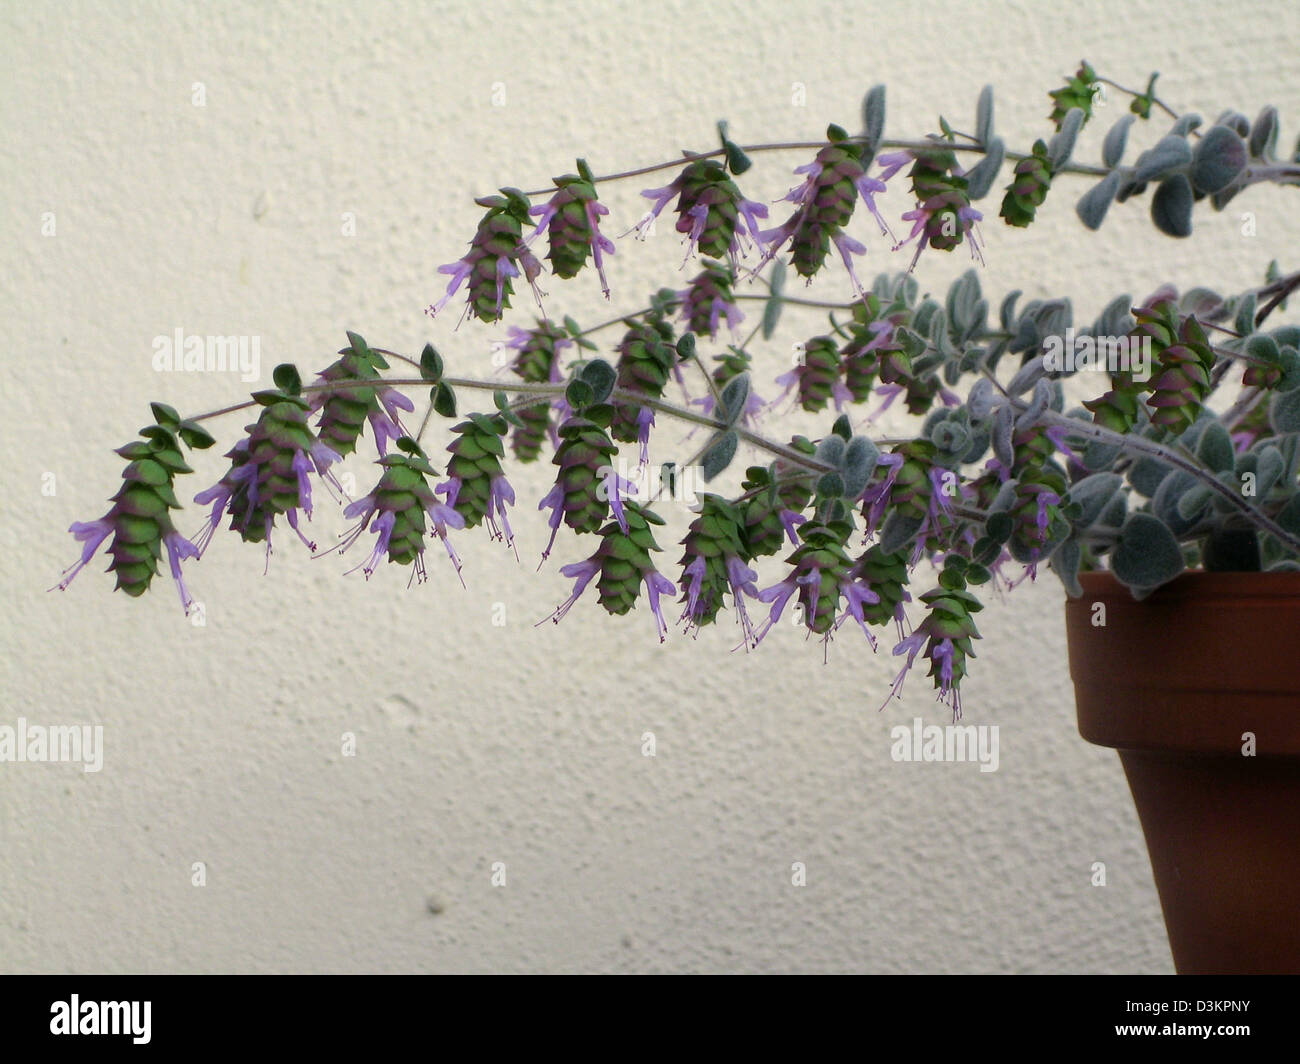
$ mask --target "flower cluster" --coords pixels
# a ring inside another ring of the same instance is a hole
[[[810,279],[822,269],[832,244],[839,253],[855,290],[861,294],[862,288],[853,266],[852,256],[865,254],[865,246],[844,232],[860,196],[885,235],[890,231],[875,203],[875,196],[885,191],[884,180],[869,177],[862,163],[862,145],[849,142],[843,130],[833,126],[828,129],[829,144],[820,150],[812,162],[797,168],[795,172],[807,175],[803,183],[790,191],[784,199],[796,204],[796,209],[782,225],[763,234],[766,245],[764,261],[768,261],[788,244],[791,250],[792,263],[800,276]]]
[[[625,506],[624,523],[612,522],[600,530],[601,544],[587,560],[564,566],[560,572],[575,581],[573,592],[548,619],[558,624],[594,579],[597,583],[599,604],[608,612],[615,615],[626,614],[634,607],[644,586],[661,642],[666,638],[667,626],[660,606],[661,595],[677,593],[675,585],[655,569],[652,555],[660,551],[651,531],[651,525],[663,525],[663,520],[655,512],[629,501]]]
[[[693,520],[683,542],[681,600],[684,605],[681,621],[690,633],[714,622],[727,597],[730,597],[747,648],[754,643],[754,633],[743,599],[758,597],[755,585],[757,573],[746,564],[750,557],[744,537],[743,516],[736,506],[716,494],[709,493],[701,497],[699,515]]]
[[[379,455],[386,455],[389,442],[405,435],[398,412],[412,412],[415,406],[410,399],[395,389],[380,383],[380,371],[388,369],[388,362],[356,333],[348,333],[350,346],[340,351],[340,358],[318,375],[321,385],[332,385],[311,393],[308,410],[321,415],[316,427],[319,438],[336,454],[345,457],[354,453],[365,423],[369,422]],[[358,386],[362,381],[375,383]]]
[[[447,469],[448,479],[437,487],[446,497],[446,502],[464,521],[464,527],[473,528],[484,522],[494,538],[513,546],[513,532],[509,523],[507,508],[515,503],[515,496],[501,466],[504,450],[502,439],[508,425],[503,417],[475,413],[450,429],[457,436],[446,448],[451,455]]]
[[[378,461],[384,472],[372,492],[349,505],[344,512],[346,518],[360,518],[358,524],[345,535],[337,549],[343,554],[368,528],[375,536],[373,551],[360,566],[368,580],[384,555],[392,563],[412,566],[412,579],[425,580],[424,537],[430,520],[436,535],[441,539],[458,574],[462,569],[461,563],[448,537],[448,530],[465,528],[465,518],[445,502],[440,501],[427,479],[437,473],[419,446],[407,436],[397,440],[398,453],[385,455]]]
[[[939,698],[958,717],[983,583],[1007,590],[1049,565],[1071,595],[1083,594],[1078,573],[1104,567],[1142,596],[1196,563],[1211,569],[1265,570],[1300,567],[1300,325],[1263,325],[1300,287],[1300,276],[1271,267],[1263,284],[1232,296],[1162,287],[1135,309],[1127,294],[1111,301],[1092,327],[1075,325],[1071,300],[1006,297],[992,314],[975,268],[932,296],[908,272],[861,285],[853,261],[867,251],[849,232],[859,200],[894,247],[951,251],[964,244],[980,259],[979,209],[1007,158],[1016,160],[1000,214],[1013,228],[1031,224],[1052,182],[1067,175],[1101,177],[1076,208],[1083,225],[1096,230],[1110,205],[1141,196],[1149,184],[1157,230],[1185,237],[1195,202],[1219,208],[1252,184],[1300,182],[1300,163],[1276,157],[1277,111],[1267,107],[1255,121],[1229,111],[1190,141],[1196,116],[1184,116],[1131,166],[1122,163],[1129,124],[1155,107],[1154,80],[1104,139],[1101,170],[1068,161],[1100,80],[1087,65],[1052,95],[1055,136],[1013,153],[993,133],[992,91],[982,92],[972,131],[885,143],[883,88],[868,93],[861,136],[830,126],[823,143],[737,146],[719,123],[722,150],[685,156],[670,184],[642,193],[652,202],[641,235],[671,203],[690,255],[705,256],[689,281],[659,288],[649,306],[583,330],[567,316],[509,330],[510,371],[487,380],[444,375],[442,358],[429,343],[418,360],[369,346],[357,333],[305,389],[294,366],[276,367],[273,388],[189,421],[155,403],[153,424],[117,453],[128,462],[107,514],[70,526],[81,553],[57,586],[65,588],[106,544],[117,587],[139,597],[167,559],[185,610],[193,606],[181,566],[202,555],[222,525],[269,553],[278,518],[317,554],[307,530],[317,480],[342,497],[336,464],[372,440],[381,472],[371,491],[341,509],[349,525],[326,553],[360,551],[367,579],[386,558],[423,584],[428,535],[439,537],[459,577],[463,568],[451,534],[478,528],[514,547],[506,451],[523,464],[550,453],[554,480],[537,505],[550,527],[543,563],[563,530],[597,541],[588,557],[561,567],[574,589],[549,618],[558,622],[594,582],[604,610],[622,616],[644,598],[664,639],[663,595],[678,598],[680,624],[694,637],[732,611],[747,650],[766,638],[785,615],[825,645],[851,619],[875,649],[877,632],[895,630],[893,653],[906,662],[890,693],[899,696],[907,670],[923,660]],[[541,237],[554,277],[569,280],[591,264],[608,299],[609,240],[597,191],[602,182],[667,168],[657,165],[597,179],[583,160],[542,193],[507,188],[476,201],[485,210],[463,258],[440,268],[450,281],[432,316],[464,288],[466,313],[484,323],[501,323],[521,278],[537,290]],[[775,378],[794,409],[830,424],[783,442],[759,429],[770,410],[752,387],[783,316],[812,307],[829,309],[829,323],[798,348],[797,365]],[[216,443],[197,422],[248,408],[258,413],[226,454],[228,468],[196,498],[208,519],[191,543],[173,525],[176,475],[191,472],[181,452]],[[733,178],[750,168],[749,151],[807,150],[782,224],[764,231],[767,208],[745,198]],[[1054,357],[1054,342],[1069,337],[1153,354],[1153,374],[1116,358],[1106,391],[1071,406],[1069,380],[1089,363]],[[653,504],[699,473],[712,488],[686,518],[677,583],[657,571]],[[664,462],[656,495],[638,498],[657,414],[691,424],[693,458]],[[834,247],[853,293],[844,303],[785,296],[786,266],[809,281],[824,270]],[[913,204],[905,237],[895,242],[875,200],[905,168]],[[920,423],[912,434],[873,439],[861,429],[897,400]],[[767,453],[770,465],[750,465],[734,495],[719,480],[748,447]],[[446,473],[437,472],[419,442],[429,428],[446,432]],[[414,433],[402,421],[416,409],[402,388],[429,388],[428,410]],[[751,331],[738,338],[743,299],[762,305]],[[920,595],[910,587],[923,566],[937,568],[937,585]],[[1235,370],[1242,370],[1237,402],[1213,403]],[[484,411],[456,413],[464,394],[491,394]],[[631,480],[620,474],[635,447],[641,463]],[[739,284],[762,280],[762,296],[738,294]],[[909,632],[908,607],[922,618]]]
[[[214,442],[211,436],[194,422],[182,422],[171,407],[155,403],[154,412],[159,421],[140,432],[143,439],[126,444],[114,452],[129,462],[122,472],[122,482],[107,513],[97,520],[73,523],[68,530],[83,547],[79,559],[63,573],[57,587],[65,591],[79,572],[91,561],[105,541],[109,541],[110,570],[115,576],[115,589],[137,598],[149,590],[164,551],[183,607],[188,615],[194,601],[182,578],[182,561],[198,557],[199,549],[175,529],[169,511],[181,508],[173,489],[176,475],[194,472],[183,459],[180,441],[192,448],[207,448]]]
[[[713,159],[701,159],[690,162],[668,186],[643,191],[642,195],[653,202],[652,208],[636,228],[643,238],[666,205],[676,196],[677,231],[686,235],[688,242],[688,257],[695,252],[714,259],[728,258],[733,264],[746,252],[749,241],[761,249],[763,242],[758,220],[768,217],[767,207],[744,197],[721,163]]]
[[[313,552],[317,547],[300,528],[299,513],[310,520],[313,511],[312,476],[319,476],[331,491],[343,492],[330,467],[342,457],[317,437],[308,425],[309,403],[303,398],[295,369],[283,366],[277,371],[279,388],[254,395],[264,409],[256,422],[245,427],[246,434],[226,455],[232,465],[217,483],[194,497],[197,504],[211,506],[209,517],[196,542],[200,554],[205,551],[224,514],[230,517],[230,528],[248,542],[266,544],[267,565],[272,551],[271,535],[276,518],[283,515],[292,530]]]
[[[547,320],[539,320],[534,329],[526,330],[515,327],[511,330],[509,345],[516,353],[511,367],[513,372],[523,380],[532,383],[558,383],[561,379],[560,354],[574,343],[570,331]],[[554,436],[550,403],[535,403],[516,410],[516,416],[522,424],[514,426],[511,436],[511,447],[518,461],[529,462],[537,460],[548,435]]]
[[[451,279],[443,297],[425,311],[433,318],[464,284],[468,289],[467,313],[487,323],[496,322],[510,305],[514,279],[522,275],[532,287],[539,304],[542,296],[535,283],[542,266],[523,240],[523,227],[531,224],[529,199],[516,189],[501,189],[501,195],[478,198],[474,202],[488,209],[480,222],[467,254],[458,261],[439,267],[439,273],[450,275]]]
[[[564,280],[574,277],[590,257],[594,263],[605,297],[609,299],[610,291],[604,268],[604,256],[614,253],[614,243],[599,231],[599,219],[609,213],[608,208],[598,202],[594,179],[584,160],[579,160],[580,175],[571,174],[555,179],[556,192],[548,203],[530,208],[529,214],[537,217],[535,230],[526,243],[530,243],[543,231],[547,232],[549,241],[548,255],[554,274]]]
[[[733,291],[735,278],[733,269],[719,262],[706,260],[701,271],[692,281],[687,289],[680,293],[682,304],[682,315],[690,331],[712,339],[717,335],[719,323],[723,320],[733,332],[744,318],[735,301]]]

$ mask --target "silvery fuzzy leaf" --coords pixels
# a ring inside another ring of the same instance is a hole
[[[1203,464],[1216,474],[1233,469],[1235,464],[1235,451],[1231,437],[1224,425],[1216,420],[1210,423],[1201,433],[1197,445],[1197,456]]]
[[[841,436],[832,433],[818,442],[813,456],[820,462],[837,469],[842,465],[845,456],[846,442]]]
[[[1078,503],[1083,511],[1074,522],[1074,527],[1078,530],[1085,530],[1096,524],[1103,511],[1112,498],[1123,486],[1123,479],[1117,474],[1109,472],[1098,472],[1085,477],[1070,486],[1066,501]]]
[[[1177,471],[1163,481],[1152,501],[1151,508],[1153,513],[1168,526],[1176,537],[1186,534],[1193,526],[1193,522],[1180,514],[1178,508],[1179,499],[1190,489],[1200,483],[1194,475],[1181,471]]]
[[[971,434],[969,429],[956,421],[950,420],[941,420],[933,428],[928,437],[943,453],[961,455],[969,448],[971,440]]]
[[[1013,396],[1017,396],[1034,387],[1046,372],[1043,356],[1036,356],[1024,364],[1014,375],[1006,387],[1007,393]]]
[[[1077,540],[1072,537],[1063,542],[1049,560],[1049,566],[1061,581],[1068,595],[1072,598],[1082,597],[1083,590],[1077,578],[1081,559],[1081,547]]]
[[[1278,113],[1276,108],[1268,104],[1261,111],[1250,130],[1249,139],[1249,149],[1253,157],[1264,159],[1272,159],[1278,135]]]
[[[849,443],[845,450],[842,472],[844,481],[844,493],[847,497],[855,499],[865,491],[879,458],[879,452],[872,440],[864,436],[855,436]]]
[[[1243,138],[1249,135],[1250,125],[1249,119],[1242,113],[1230,109],[1223,112],[1216,120],[1215,125],[1226,125],[1233,129]]]
[[[1068,162],[1073,152],[1077,137],[1086,117],[1081,108],[1071,108],[1063,118],[1059,132],[1052,137],[1047,148],[1047,156],[1054,171],[1058,170]]]
[[[1184,174],[1176,174],[1161,182],[1152,200],[1151,215],[1157,228],[1168,235],[1181,238],[1190,236],[1192,229],[1192,216],[1194,197],[1191,183]]]
[[[1113,170],[1083,195],[1076,205],[1076,213],[1086,228],[1094,231],[1100,228],[1119,187],[1120,179],[1118,172]]]
[[[968,343],[986,328],[988,316],[989,306],[987,300],[979,299],[971,308],[968,315],[968,319],[959,338],[962,344]]]
[[[1179,516],[1188,521],[1193,521],[1197,519],[1210,501],[1212,490],[1203,484],[1199,484],[1182,493],[1177,502],[1177,509]]]
[[[720,412],[724,420],[730,425],[738,421],[743,415],[748,402],[751,388],[749,373],[743,372],[734,377],[724,388],[721,395],[723,409]]]
[[[1113,336],[1119,336],[1127,334],[1133,327],[1135,323],[1131,313],[1132,300],[1130,295],[1124,294],[1111,301],[1103,311],[1098,321],[1096,331],[1098,335]]]
[[[995,455],[1000,463],[1009,470],[1014,464],[1014,452],[1012,441],[1015,420],[1014,411],[1009,403],[998,408],[994,420],[992,435],[992,442]]]
[[[879,542],[882,551],[886,553],[896,552],[912,542],[923,523],[921,519],[904,515],[896,511],[887,517],[881,530]]]
[[[1199,141],[1193,154],[1190,176],[1197,190],[1207,194],[1219,192],[1232,183],[1247,165],[1247,147],[1245,141],[1231,128],[1221,125],[1215,125]]]
[[[1128,510],[1128,497],[1126,493],[1120,492],[1114,495],[1101,513],[1098,524],[1107,527],[1120,527],[1126,518]]]
[[[977,104],[976,128],[975,137],[981,143],[987,145],[992,136],[994,117],[994,110],[993,87],[986,84],[982,89]]]
[[[1202,125],[1202,119],[1200,115],[1195,113],[1188,113],[1177,119],[1171,129],[1171,135],[1185,136],[1191,133]]]
[[[736,453],[738,442],[738,434],[733,430],[729,430],[718,436],[716,440],[702,456],[702,462],[703,474],[705,481],[709,481],[725,470],[730,464]]]
[[[1141,185],[1191,163],[1192,152],[1186,140],[1181,136],[1172,134],[1165,137],[1154,146],[1139,157],[1131,178],[1134,184]]]
[[[1283,376],[1275,390],[1279,393],[1289,392],[1300,388],[1300,354],[1294,346],[1282,346],[1279,352],[1279,364],[1282,368]]]
[[[1014,311],[1016,302],[1021,294],[1021,290],[1014,290],[1005,296],[1000,306],[999,317],[1002,330],[1011,333],[1014,320]]]
[[[1244,353],[1252,358],[1261,360],[1273,365],[1279,364],[1281,358],[1279,345],[1274,337],[1268,334],[1259,333],[1249,336],[1244,345]]]
[[[1005,146],[1002,138],[996,138],[989,144],[984,156],[965,176],[967,183],[967,194],[970,200],[977,201],[987,196],[997,178],[1005,159]]]
[[[970,417],[975,421],[983,421],[992,413],[994,404],[996,398],[993,383],[986,377],[981,377],[971,387],[967,402],[967,408],[970,413]]]
[[[1151,457],[1143,457],[1134,462],[1128,473],[1129,481],[1140,494],[1148,498],[1153,497],[1164,479],[1172,472],[1172,468],[1163,462]]]
[[[1272,401],[1270,413],[1270,422],[1276,433],[1285,434],[1300,432],[1300,388],[1295,388],[1290,391],[1275,396]]]
[[[878,146],[884,130],[886,110],[886,87],[882,83],[871,88],[865,96],[863,106],[864,135],[867,144],[873,152]]]
[[[991,439],[991,435],[987,429],[978,428],[973,431],[970,445],[962,458],[962,464],[972,464],[982,459],[989,447]]]
[[[1113,168],[1117,166],[1121,160],[1126,146],[1130,127],[1135,120],[1136,116],[1130,113],[1123,116],[1113,124],[1107,133],[1103,142],[1102,153],[1103,162],[1106,167]]]
[[[1192,287],[1179,300],[1179,309],[1186,314],[1192,314],[1203,320],[1212,318],[1223,308],[1223,299],[1216,292],[1204,287]]]
[[[1001,485],[997,494],[987,510],[989,516],[986,523],[986,532],[1003,542],[1009,537],[1014,528],[1014,523],[1010,518],[1009,512],[1016,502],[1017,496],[1017,489],[1015,481],[1009,481]],[[1006,514],[1006,520],[1000,519],[995,525],[994,517],[998,514]],[[1001,534],[1005,526],[1005,535]]]
[[[1017,424],[1029,426],[1036,423],[1043,412],[1047,410],[1052,401],[1054,393],[1052,383],[1048,380],[1041,377],[1035,381],[1031,398],[1026,408],[1017,419]]]
[[[1256,482],[1257,500],[1265,499],[1274,486],[1278,483],[1283,473],[1285,463],[1281,452],[1273,445],[1266,445],[1260,450],[1256,470],[1257,484]]]
[[[1170,581],[1182,572],[1185,566],[1182,550],[1170,529],[1159,518],[1147,513],[1138,512],[1128,515],[1111,558],[1111,566],[1116,578],[1129,587],[1154,588]]]
[[[1088,444],[1081,458],[1083,465],[1090,470],[1101,470],[1112,466],[1122,452],[1122,448],[1118,445],[1097,441],[1093,441]]]
[[[1249,293],[1238,303],[1234,318],[1234,329],[1243,336],[1248,336],[1255,331],[1254,321],[1257,308],[1257,297],[1255,292]]]
[[[1013,354],[1033,349],[1038,347],[1041,335],[1037,324],[1027,312],[1018,321],[1015,334],[1010,343],[1008,348]]]

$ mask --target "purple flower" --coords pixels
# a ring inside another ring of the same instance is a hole
[[[615,243],[599,231],[599,220],[610,211],[594,198],[594,191],[581,182],[561,185],[548,203],[530,208],[529,215],[536,216],[535,229],[525,242],[528,247],[544,230],[550,233],[552,265],[557,275],[567,278],[574,276],[589,252],[596,268],[605,298],[609,299],[610,291],[604,268],[603,255],[615,253]],[[566,207],[580,202],[582,223],[576,226],[569,223]]]
[[[904,463],[904,456],[896,452],[879,456],[877,468],[884,467],[887,471],[883,477],[869,484],[862,496],[864,512],[866,519],[866,534],[869,536],[874,533],[890,503],[893,486]]]
[[[667,630],[667,626],[661,610],[660,595],[674,595],[678,589],[674,583],[655,570],[651,569],[644,574],[643,578],[647,593],[647,597],[656,620],[657,629],[660,643],[665,641]]]
[[[911,635],[900,641],[893,651],[894,656],[906,655],[908,659],[894,681],[882,709],[895,698],[901,698],[903,684],[917,656],[922,653],[938,668],[937,676],[939,692],[936,700],[951,707],[955,719],[961,719],[961,706],[959,689],[953,684],[954,676],[953,661],[954,645],[951,639],[938,637],[931,634],[924,621]]]
[[[642,196],[652,201],[652,208],[635,227],[639,237],[644,239],[654,221],[673,198],[678,197],[676,230],[687,237],[687,258],[698,253],[717,259],[727,258],[733,263],[749,250],[751,240],[755,247],[762,249],[762,232],[758,221],[769,216],[766,206],[745,198],[720,163],[710,158],[687,164],[670,185],[642,191]]]
[[[84,567],[88,564],[110,536],[115,537],[111,550],[114,556],[114,565],[129,560],[133,549],[139,546],[126,540],[119,542],[116,538],[121,528],[123,518],[130,517],[118,503],[102,518],[89,522],[76,522],[69,527],[69,531],[82,546],[81,555],[75,563],[64,571],[56,588],[65,591]],[[182,606],[187,616],[193,607],[194,599],[185,584],[182,573],[182,561],[200,557],[197,548],[170,525],[170,520],[164,516],[160,541],[168,556],[170,572],[177,588]],[[132,594],[140,594],[151,581],[151,575],[128,583],[119,576],[119,585]]]

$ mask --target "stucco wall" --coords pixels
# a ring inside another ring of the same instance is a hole
[[[187,624],[166,581],[141,602],[114,594],[99,562],[65,594],[45,593],[77,551],[65,527],[100,515],[121,466],[111,451],[145,423],[152,398],[191,412],[235,401],[248,387],[228,375],[154,372],[152,338],[174,332],[259,335],[264,382],[278,360],[320,368],[350,330],[412,354],[431,339],[458,372],[488,374],[498,330],[421,313],[442,288],[435,267],[459,256],[480,212],[470,200],[506,183],[535,188],[585,155],[599,173],[668,159],[683,147],[712,147],[720,116],[740,141],[817,138],[830,120],[856,129],[863,91],[888,82],[891,134],[921,133],[939,113],[968,126],[980,86],[995,83],[999,131],[1018,147],[1047,132],[1045,95],[1086,57],[1111,78],[1139,86],[1153,68],[1171,105],[1207,114],[1279,104],[1289,145],[1300,108],[1295,5],[1185,3],[1173,28],[1166,3],[1047,4],[585,3],[3,4],[0,8],[0,305],[5,325],[0,567],[4,603],[0,722],[102,724],[104,768],[0,763],[0,969],[8,971],[1170,971],[1171,965],[1139,827],[1114,753],[1087,747],[1075,734],[1058,586],[1049,575],[988,606],[965,700],[968,722],[1001,726],[1000,768],[892,762],[888,729],[918,715],[944,722],[918,674],[901,702],[877,713],[898,662],[845,631],[828,656],[785,624],[753,655],[733,653],[730,627],[657,645],[645,608],[615,621],[584,600],[559,627],[533,627],[569,590],[557,567],[589,552],[569,538],[539,574],[547,467],[516,475],[520,564],[482,535],[459,536],[468,591],[433,549],[425,587],[386,567],[369,583],[282,536],[266,577],[259,551],[224,534],[189,576],[207,624]],[[1111,294],[1146,294],[1163,281],[1245,288],[1300,237],[1293,201],[1255,189],[1220,216],[1199,210],[1194,243],[1159,237],[1138,205],[1116,209],[1100,234],[1084,233],[1071,210],[1081,186],[1061,183],[1028,233],[986,224],[986,293],[1074,294],[1078,319],[1089,321]],[[682,279],[671,224],[646,243],[619,242],[611,311],[591,278],[547,284],[549,309],[589,323],[641,306],[650,289]],[[762,157],[745,186],[769,200],[785,192],[803,155]],[[824,330],[824,318],[788,313],[768,356],[767,395],[791,342]],[[924,255],[917,276],[936,291],[970,265],[964,253]],[[640,180],[608,188],[617,233],[637,218]],[[217,477],[239,418],[189,478],[195,491]],[[870,273],[907,266],[864,228]],[[673,563],[686,512],[669,506],[665,564]],[[326,540],[345,523],[325,506],[314,527]],[[1089,127],[1079,155],[1095,160],[1101,131]],[[839,272],[812,292],[843,296]],[[1257,236],[1242,236],[1240,212],[1255,212]],[[1108,886],[1090,885],[1095,861],[1106,862]],[[658,756],[642,757],[642,733],[654,732]],[[792,863],[806,864],[807,886],[791,885]]]

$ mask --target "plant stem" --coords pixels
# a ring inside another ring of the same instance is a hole
[[[920,151],[948,150],[984,154],[987,149],[983,144],[961,144],[938,139],[904,140],[883,139],[878,143],[877,149]],[[725,152],[721,148],[701,153],[683,152],[683,159],[676,159],[647,166],[594,177],[594,183],[611,182],[674,168],[699,160],[722,156]],[[741,146],[741,150],[747,154],[786,151],[816,151],[828,146],[828,141],[798,141],[769,143]],[[1070,163],[1056,171],[1100,177],[1106,176],[1110,171],[1102,167]],[[1007,151],[1004,158],[1013,162],[1032,157],[1028,153]],[[554,191],[556,186],[552,185],[545,188],[531,190],[523,194],[530,197],[541,196]],[[846,138],[842,143],[858,142],[864,139],[860,136]]]
[[[1175,468],[1190,474],[1245,515],[1249,521],[1273,535],[1295,551],[1300,551],[1300,539],[1285,530],[1265,514],[1250,505],[1245,498],[1224,483],[1208,469],[1190,457],[1140,436],[1122,434],[1048,409],[1039,415],[1040,422],[1066,428],[1074,435],[1079,435],[1119,447],[1128,452],[1155,458]],[[1029,404],[1017,399],[1012,401],[1016,408],[1024,410]]]
[[[830,467],[803,453],[769,439],[741,425],[728,425],[720,420],[665,401],[615,387],[610,396],[610,400],[620,400],[628,404],[645,406],[678,420],[700,425],[718,432],[732,429],[744,441],[789,462],[819,473],[829,471]],[[471,378],[444,376],[441,381],[454,388],[512,393],[536,397],[558,397],[564,395],[567,383],[489,381]],[[378,383],[392,387],[410,387],[429,386],[431,382],[423,378],[391,378],[343,380],[302,386],[302,394],[342,389],[374,387]],[[199,422],[260,405],[256,400],[252,399],[193,416],[187,420]],[[416,365],[414,360],[390,351],[371,348],[379,353]]]
[[[1111,86],[1119,91],[1135,98],[1147,95],[1125,87],[1106,77],[1096,77],[1097,82]],[[1152,103],[1176,121],[1182,116],[1173,110],[1159,98],[1153,95],[1151,99]]]

